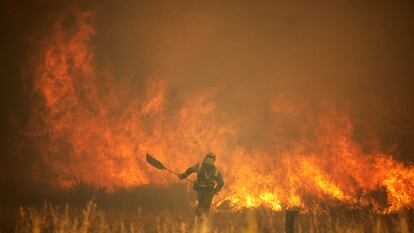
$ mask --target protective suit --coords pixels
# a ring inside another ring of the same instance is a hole
[[[188,177],[191,173],[197,173],[197,179],[194,183],[194,189],[197,193],[198,207],[197,205],[196,213],[199,217],[204,214],[207,215],[209,211],[214,195],[221,191],[224,184],[221,172],[219,170],[215,165],[216,156],[213,152],[208,152],[205,156],[202,162],[195,165],[189,168],[183,173],[178,175],[180,179],[184,179]]]

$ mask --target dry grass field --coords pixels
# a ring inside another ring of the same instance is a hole
[[[138,209],[134,212],[124,213],[101,209],[93,202],[89,202],[83,209],[72,208],[68,205],[64,206],[55,206],[48,204],[41,208],[22,207],[18,210],[16,222],[1,232],[36,233],[42,232],[65,233],[84,233],[91,232],[95,233],[114,232],[130,233],[153,232],[171,233],[176,232],[221,232],[226,233],[249,232],[285,232],[284,226],[285,218],[282,212],[277,213],[264,209],[246,210],[237,213],[223,212],[214,212],[208,221],[201,224],[197,222],[192,223],[190,214],[171,212],[173,211],[148,212]],[[295,233],[328,233],[332,232],[341,233],[361,233],[365,232],[380,233],[408,233],[413,231],[412,226],[407,212],[402,213],[391,216],[379,216],[362,211],[332,213],[299,215],[295,224]]]
[[[120,190],[110,193],[102,190],[98,193],[91,194],[92,188],[84,184],[67,192],[56,193],[48,197],[50,201],[37,202],[33,200],[20,205],[3,205],[0,209],[0,232],[33,233],[47,232],[54,233],[95,233],[118,232],[125,233],[158,232],[163,233],[186,232],[193,233],[204,232],[221,233],[258,232],[281,233],[285,232],[285,211],[275,212],[266,208],[244,209],[236,212],[225,210],[213,209],[208,220],[201,223],[193,218],[193,207],[189,204],[194,200],[191,192],[187,192],[183,186],[174,186],[164,190],[158,187],[152,187],[138,188],[134,190]],[[403,211],[390,215],[378,215],[367,209],[348,209],[339,207],[316,213],[297,213],[295,218],[294,233],[406,233],[413,232],[414,212],[410,210]],[[94,201],[84,201],[89,198]]]

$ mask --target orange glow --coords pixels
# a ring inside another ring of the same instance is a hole
[[[306,210],[317,207],[321,203],[328,205],[344,204],[353,208],[372,206],[377,212],[386,213],[414,207],[414,167],[402,164],[389,155],[377,151],[366,152],[352,139],[353,126],[351,120],[342,111],[328,110],[302,120],[307,111],[303,104],[294,102],[286,95],[275,96],[269,109],[276,123],[281,116],[287,118],[299,126],[304,136],[297,140],[287,140],[276,136],[275,129],[268,129],[269,141],[260,146],[248,149],[236,139],[242,134],[242,124],[248,124],[241,116],[228,116],[218,111],[214,96],[220,90],[212,88],[194,93],[183,100],[175,110],[168,109],[170,84],[168,78],[157,75],[147,81],[141,94],[129,87],[130,83],[120,83],[109,75],[98,72],[94,64],[95,60],[91,40],[95,33],[93,13],[77,11],[74,15],[76,20],[74,30],[69,33],[65,32],[62,26],[65,15],[55,22],[53,33],[42,40],[41,58],[33,75],[34,89],[41,99],[34,109],[35,120],[30,129],[37,138],[37,145],[45,161],[60,177],[50,178],[52,184],[63,186],[69,185],[69,181],[61,177],[76,175],[96,184],[108,187],[122,186],[127,187],[152,183],[163,185],[180,181],[147,165],[144,158],[145,152],[151,152],[168,166],[181,171],[199,160],[209,150],[218,154],[218,165],[223,171],[226,183],[222,192],[215,200],[215,206],[227,204],[233,209],[264,206],[275,210],[296,207]],[[387,195],[387,203],[381,203],[372,193],[384,187]]]

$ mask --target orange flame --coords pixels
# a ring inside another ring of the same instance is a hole
[[[188,96],[176,110],[168,109],[169,99],[169,80],[160,76],[148,80],[143,93],[134,94],[128,83],[117,84],[116,80],[98,72],[94,66],[94,53],[90,43],[95,33],[93,12],[76,11],[59,17],[55,23],[53,33],[42,40],[41,59],[33,75],[34,89],[41,99],[34,107],[34,118],[39,120],[39,124],[32,124],[31,130],[36,133],[38,145],[44,160],[57,174],[74,174],[94,183],[108,187],[141,185],[150,183],[165,184],[178,181],[173,177],[167,176],[146,165],[143,154],[152,152],[169,166],[182,170],[199,160],[204,153],[211,150],[217,152],[219,166],[223,169],[226,186],[215,202],[217,206],[227,203],[232,209],[263,206],[277,210],[298,206],[303,209],[318,208],[319,203],[348,205],[353,207],[372,206],[377,212],[388,213],[405,208],[412,208],[414,204],[414,168],[403,164],[380,152],[366,153],[352,138],[353,126],[345,114],[330,110],[305,118],[307,111],[300,103],[295,103],[286,95],[277,96],[269,108],[274,118],[273,126],[282,118],[287,119],[300,129],[301,139],[291,140],[281,137],[277,129],[269,129],[270,141],[249,150],[236,141],[245,123],[242,118],[236,120],[218,111],[213,97],[219,90],[213,88]],[[76,23],[69,32],[62,27],[64,18],[73,15]],[[382,203],[373,194],[382,188],[386,190],[386,204]],[[65,181],[56,177],[51,183],[66,186]]]

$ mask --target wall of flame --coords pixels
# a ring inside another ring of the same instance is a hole
[[[36,42],[36,54],[32,54],[35,68],[30,81],[35,94],[31,121],[27,129],[28,133],[42,156],[43,161],[53,172],[54,176],[46,177],[51,184],[65,187],[71,184],[70,176],[75,175],[95,184],[111,188],[118,186],[128,187],[152,183],[166,185],[179,181],[175,178],[152,168],[146,164],[144,157],[146,152],[151,152],[168,166],[181,171],[200,160],[207,151],[214,151],[218,156],[218,166],[222,169],[226,185],[216,200],[217,207],[227,205],[233,209],[264,206],[277,210],[293,207],[305,209],[317,209],[324,205],[342,205],[355,208],[371,206],[376,212],[387,213],[394,212],[404,208],[412,208],[414,204],[414,167],[406,165],[379,151],[375,140],[368,139],[372,149],[366,150],[353,139],[354,126],[346,113],[327,102],[322,103],[320,112],[311,111],[305,100],[298,98],[292,93],[281,93],[273,94],[266,109],[271,117],[266,119],[266,140],[255,146],[245,146],[240,138],[246,125],[252,124],[248,119],[218,111],[215,95],[223,90],[219,87],[213,87],[191,93],[177,106],[171,107],[171,78],[155,71],[151,77],[146,77],[142,93],[134,93],[129,81],[121,81],[109,72],[101,72],[96,66],[93,39],[97,31],[94,12],[76,9],[62,14],[51,25],[53,30]],[[65,23],[69,16],[74,24],[68,27]],[[381,190],[387,195],[381,199]]]

